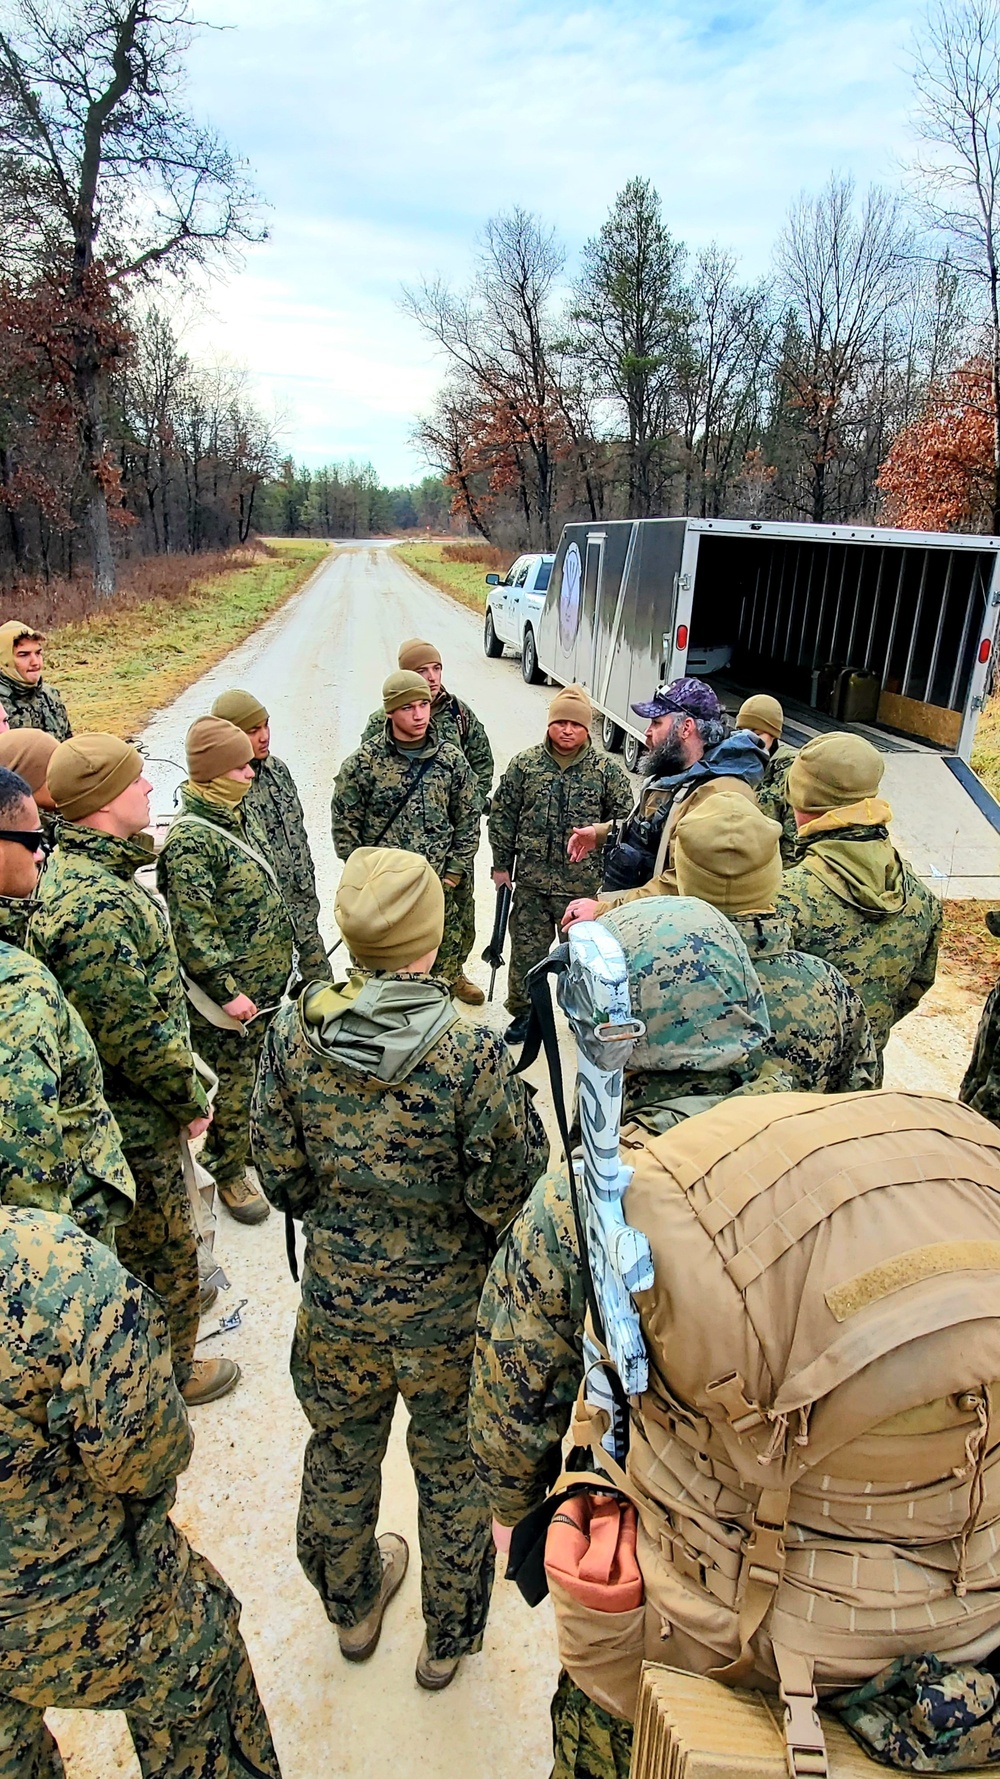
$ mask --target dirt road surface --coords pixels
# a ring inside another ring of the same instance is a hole
[[[349,1666],[339,1656],[335,1634],[295,1557],[295,1518],[305,1426],[286,1368],[298,1294],[288,1274],[281,1223],[274,1213],[260,1229],[242,1229],[223,1214],[216,1249],[232,1280],[220,1309],[248,1298],[239,1330],[208,1342],[203,1352],[237,1358],[244,1379],[228,1400],[193,1411],[196,1441],[193,1463],[180,1484],[176,1517],[195,1545],[217,1565],[243,1602],[243,1628],[287,1779],[372,1779],[393,1769],[415,1779],[542,1779],[550,1768],[548,1709],[557,1667],[549,1605],[530,1612],[512,1585],[498,1578],[484,1652],[466,1661],[448,1693],[436,1698],[417,1689],[412,1672],[421,1640],[415,1494],[404,1448],[405,1415],[398,1413],[385,1469],[380,1528],[403,1531],[411,1543],[411,1565],[403,1590],[388,1612],[380,1648],[367,1666]],[[153,721],[147,732],[157,812],[166,812],[182,775],[184,731],[226,686],[254,690],[270,711],[274,752],[288,762],[302,795],[319,877],[324,933],[333,939],[333,893],[339,872],[329,835],[329,800],[336,769],[357,741],[403,638],[418,635],[436,642],[445,662],[445,683],[466,698],[487,725],[500,772],[514,752],[543,738],[549,689],[524,685],[517,660],[487,661],[481,650],[481,619],[430,588],[378,544],[338,548],[295,599],[220,665]],[[897,1029],[887,1050],[887,1085],[955,1092],[969,1052],[979,1008],[966,995],[944,983]],[[52,1713],[70,1779],[140,1779],[124,1720],[114,1715]],[[489,973],[477,959],[492,927],[494,900],[485,843],[477,861],[478,937],[471,974],[486,987]],[[496,1000],[483,1014],[497,1028],[505,1023],[502,976]],[[203,1333],[218,1325],[215,1311],[203,1325]]]

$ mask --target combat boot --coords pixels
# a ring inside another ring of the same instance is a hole
[[[419,1686],[425,1690],[434,1691],[444,1690],[454,1678],[462,1657],[432,1659],[429,1655],[426,1634],[415,1666],[415,1677]]]
[[[386,1607],[401,1585],[407,1571],[409,1551],[405,1539],[397,1533],[384,1533],[377,1538],[382,1564],[382,1582],[376,1603],[359,1623],[347,1629],[338,1628],[338,1639],[341,1652],[345,1659],[354,1662],[363,1662],[371,1656],[379,1641]]]
[[[485,993],[479,986],[474,983],[462,972],[455,979],[452,985],[451,992],[453,997],[468,1005],[477,1006],[483,1005],[485,1001]]]
[[[241,1377],[240,1367],[233,1361],[225,1358],[211,1359],[196,1359],[192,1361],[191,1374],[181,1393],[187,1407],[202,1405],[220,1399],[232,1390]]]
[[[527,1036],[530,1020],[530,1012],[525,1012],[516,1015],[504,1033],[504,1040],[510,1047],[523,1044]]]
[[[235,1221],[246,1225],[257,1225],[266,1220],[270,1213],[270,1207],[248,1169],[243,1175],[232,1181],[217,1182],[218,1195]]]

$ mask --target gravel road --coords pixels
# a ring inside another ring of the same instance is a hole
[[[275,1214],[258,1230],[243,1229],[223,1215],[216,1248],[233,1281],[222,1308],[247,1297],[241,1329],[211,1341],[204,1351],[237,1357],[245,1375],[231,1398],[195,1411],[196,1454],[179,1490],[177,1518],[194,1543],[214,1561],[243,1601],[243,1629],[271,1720],[285,1779],[370,1779],[393,1768],[415,1779],[542,1779],[549,1769],[548,1705],[557,1669],[549,1607],[530,1612],[512,1586],[498,1580],[484,1653],[465,1662],[449,1692],[436,1698],[417,1689],[412,1672],[421,1639],[418,1564],[413,1560],[402,1593],[389,1612],[379,1651],[366,1667],[351,1667],[340,1658],[334,1633],[295,1559],[294,1530],[301,1457],[307,1430],[286,1372],[298,1292],[287,1273],[281,1224]],[[146,733],[156,790],[154,810],[166,813],[182,774],[184,731],[222,689],[238,684],[256,692],[270,709],[274,752],[287,761],[300,788],[318,870],[325,934],[333,938],[332,902],[339,869],[329,836],[329,798],[337,767],[355,745],[403,638],[417,635],[436,641],[444,659],[446,684],[466,698],[487,725],[500,771],[515,751],[542,738],[549,689],[524,685],[517,660],[487,661],[481,650],[481,619],[429,587],[378,544],[339,547],[286,608],[152,722]],[[968,1055],[979,1007],[946,982],[894,1034],[887,1052],[887,1084],[955,1092]],[[114,1715],[52,1713],[70,1779],[140,1779],[123,1719]],[[416,1500],[403,1443],[406,1419],[399,1413],[386,1465],[380,1526],[404,1532],[416,1557]],[[485,844],[476,865],[479,932],[471,973],[486,987],[489,974],[477,958],[492,926],[494,899]],[[505,1023],[500,979],[497,1001],[483,1013],[495,1027]]]

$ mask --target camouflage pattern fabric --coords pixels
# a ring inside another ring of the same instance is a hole
[[[774,912],[730,916],[745,945],[764,992],[771,1026],[771,1039],[766,1051],[792,1076],[796,1091],[840,1093],[875,1087],[879,1071],[873,1036],[863,1002],[836,968],[818,957],[790,949],[788,925]]]
[[[893,1025],[914,1008],[935,980],[942,915],[941,902],[929,892],[885,839],[878,836],[866,843],[863,828],[806,845],[802,862],[786,872],[777,899],[777,911],[788,923],[793,948],[821,957],[838,968],[863,1001],[868,1014],[879,1059],[878,1085],[882,1078],[882,1053]],[[850,889],[839,895],[809,866],[812,853],[835,866],[842,838],[848,847],[871,844],[871,873],[891,882],[895,906],[882,908],[850,899]]]
[[[798,861],[798,828],[787,794],[788,771],[797,754],[797,750],[779,742],[770,756],[762,779],[756,788],[757,802],[763,813],[780,824],[782,829],[780,844],[782,862],[787,870]]]
[[[468,705],[442,687],[432,703],[431,717],[441,741],[455,745],[465,756],[477,782],[481,812],[490,799],[494,769],[494,758],[485,727]],[[362,744],[378,739],[385,733],[385,710],[380,706],[369,718],[362,736]]]
[[[180,819],[170,829],[157,862],[157,882],[168,906],[173,936],[181,967],[220,1006],[241,992],[250,996],[260,1008],[279,1004],[287,983],[292,961],[292,923],[279,890],[261,867],[226,839],[226,835]],[[192,814],[252,845],[239,810],[211,805],[188,784],[181,787],[181,815]]]
[[[253,760],[254,781],[243,803],[247,833],[251,841],[274,866],[294,928],[299,973],[306,981],[329,977],[332,972],[325,946],[318,929],[319,901],[316,891],[315,874],[302,807],[292,775],[285,763],[270,753],[265,760]]]
[[[205,1139],[201,1160],[219,1184],[227,1184],[241,1178],[250,1160],[250,1110],[258,1064],[269,1019],[261,1016],[246,1026],[244,1035],[215,1027],[191,1009],[192,1041],[197,1052],[218,1077],[219,1084],[214,1103],[214,1116]]]
[[[210,1564],[191,1548],[169,1518],[177,1475],[189,1462],[192,1440],[186,1412],[172,1377],[165,1321],[159,1308],[107,1249],[84,1236],[69,1220],[38,1211],[0,1210],[0,1368],[4,1411],[0,1432],[0,1779],[58,1779],[64,1768],[41,1714],[48,1706],[125,1710],[145,1779],[244,1779],[248,1772],[281,1779],[277,1762],[238,1626],[239,1605]]]
[[[337,857],[345,861],[357,847],[377,844],[415,851],[425,857],[440,877],[472,874],[479,837],[479,802],[476,781],[462,752],[441,740],[433,722],[428,730],[426,746],[421,752],[407,756],[393,744],[388,718],[379,737],[366,743],[344,761],[337,776],[332,802],[332,832]]]
[[[310,1040],[301,1002],[279,1012],[267,1036],[252,1108],[253,1154],[263,1189],[276,1208],[303,1219],[308,1244],[292,1361],[293,1382],[313,1429],[304,1470],[298,1532],[300,1559],[334,1623],[349,1627],[366,1615],[377,1595],[381,1572],[375,1537],[381,1463],[397,1390],[410,1408],[409,1450],[418,1485],[424,1612],[431,1655],[442,1658],[478,1648],[486,1616],[492,1561],[487,1504],[471,1468],[466,1437],[468,1378],[476,1309],[495,1230],[502,1229],[518,1210],[548,1155],[544,1131],[500,1039],[480,1027],[456,1020],[399,1082],[391,1086],[345,1066]]]
[[[0,941],[0,1202],[70,1213],[89,1235],[112,1243],[115,1229],[131,1214],[136,1188],[123,1154],[118,1127],[105,1100],[98,1054],[83,1024],[47,968],[20,948]]]
[[[56,689],[42,680],[33,688],[0,672],[0,704],[4,705],[10,729],[35,728],[51,734],[60,742],[73,734],[64,702]]]
[[[553,1748],[553,1764],[550,1779],[629,1779],[634,1725],[628,1720],[616,1717],[588,1698],[564,1671],[561,1675],[551,1705]]]
[[[107,1094],[121,1129],[124,1149],[137,1186],[136,1212],[119,1240],[118,1253],[137,1277],[159,1295],[166,1308],[179,1384],[187,1382],[197,1334],[199,1296],[195,1231],[180,1163],[178,1132],[207,1109],[206,1095],[194,1068],[185,998],[167,920],[154,898],[134,880],[136,871],[152,863],[152,849],[145,834],[126,840],[64,820],[59,823],[59,843],[39,883],[39,910],[32,923],[32,940],[85,1022],[100,1053]]]
[[[1000,991],[1000,980],[987,998],[978,1026],[971,1059],[960,1088],[959,1098],[994,1123],[1000,1123]],[[993,938],[1000,937],[1000,911],[990,910],[985,917],[985,925]]]
[[[435,965],[450,982],[462,971],[475,945],[476,919],[474,875],[465,873],[453,892],[446,891],[446,929],[448,944],[443,943],[444,961]],[[449,893],[453,896],[455,905],[453,923],[449,926],[447,900]],[[453,942],[450,935],[453,929],[455,936]]]
[[[949,1666],[931,1654],[920,1658],[899,1658],[861,1686],[828,1702],[868,1752],[884,1764],[921,1773],[947,1772],[994,1765],[1000,1760],[1000,1683],[992,1671],[971,1665]]]
[[[554,938],[562,937],[559,924],[566,909],[567,899],[565,892],[546,895],[522,889],[517,886],[512,901],[508,928],[509,942],[508,990],[505,1005],[515,1017],[528,1010],[530,1002],[524,981],[527,971],[549,951]]]
[[[502,776],[494,794],[488,828],[494,870],[513,872],[516,858],[516,882],[523,892],[563,897],[563,908],[574,897],[596,895],[600,883],[602,856],[600,846],[575,865],[567,857],[566,846],[573,828],[624,820],[632,806],[632,790],[620,764],[595,749],[589,739],[571,763],[562,767],[547,740],[515,756]]]

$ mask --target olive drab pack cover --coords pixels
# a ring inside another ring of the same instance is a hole
[[[784,1694],[792,1773],[823,1774],[827,1764],[814,1696],[862,1681],[899,1655],[932,1652],[951,1662],[980,1660],[1000,1639],[1000,1364],[1000,1132],[966,1107],[927,1093],[867,1092],[836,1096],[785,1094],[731,1099],[628,1152],[634,1173],[623,1208],[651,1245],[654,1284],[636,1297],[650,1361],[649,1387],[631,1403],[631,1446],[621,1467],[601,1447],[602,1419],[580,1396],[573,1432],[638,1510],[637,1554],[646,1592],[642,1607],[602,1618],[553,1588],[563,1663],[589,1694],[614,1712],[632,1714],[643,1658]]]

